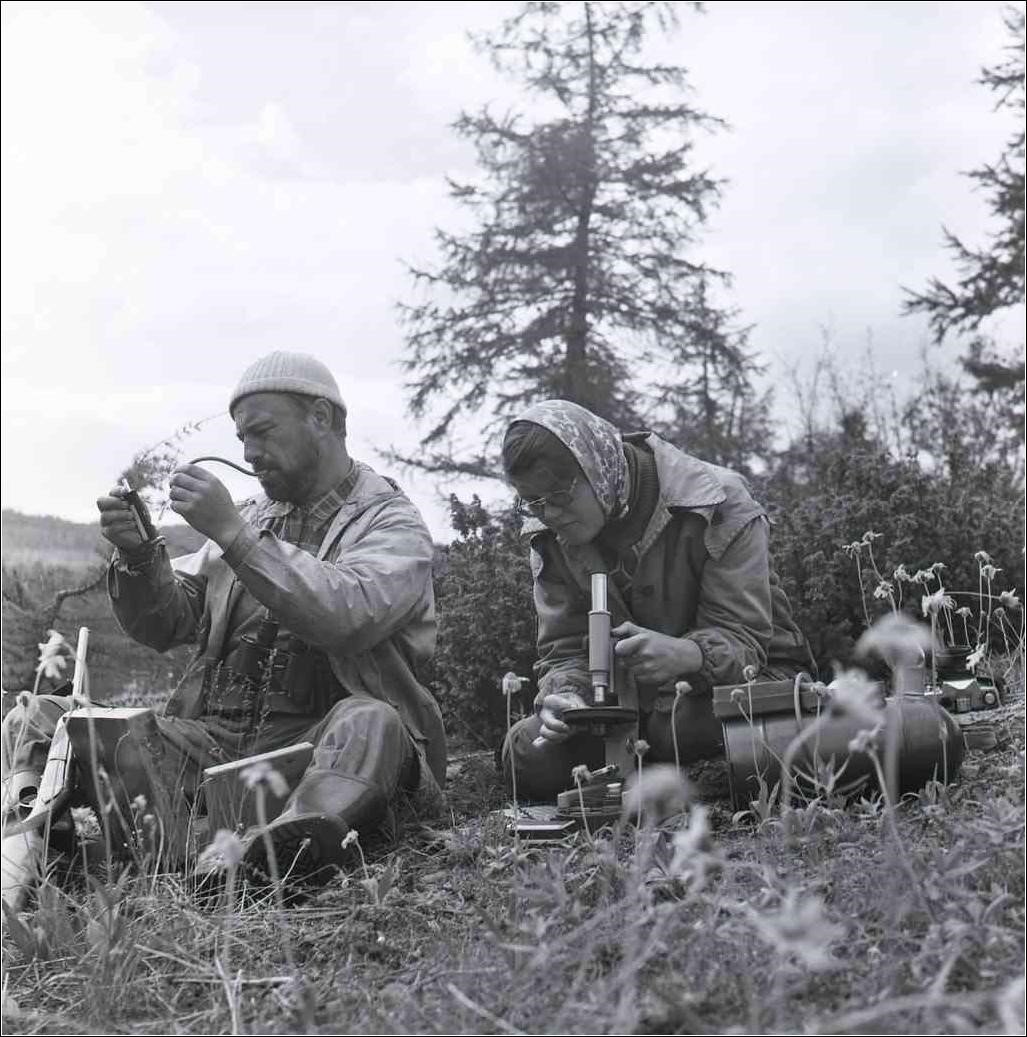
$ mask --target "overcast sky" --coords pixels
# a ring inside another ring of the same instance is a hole
[[[225,408],[227,393],[250,360],[277,347],[315,352],[335,371],[350,409],[350,452],[388,471],[374,454],[379,445],[416,446],[417,432],[404,413],[396,302],[411,293],[402,261],[431,262],[433,227],[454,223],[443,177],[473,174],[473,154],[447,128],[460,109],[519,99],[466,42],[465,33],[494,25],[515,6],[503,3],[3,3],[3,505],[91,521],[95,500],[137,451],[191,421],[220,414],[184,444],[186,454],[240,455]],[[681,30],[658,51],[689,67],[698,103],[733,129],[700,143],[700,160],[729,182],[698,255],[734,274],[733,302],[754,329],[751,340],[779,382],[789,363],[816,355],[825,326],[842,354],[855,357],[872,337],[880,365],[903,391],[913,385],[926,335],[923,320],[899,317],[902,289],[952,271],[941,245],[941,225],[978,242],[988,227],[984,202],[960,173],[997,158],[1013,124],[975,80],[1007,44],[999,3],[730,3],[713,1],[701,17],[683,8]],[[438,487],[426,479],[393,471],[422,508],[437,538],[450,539]],[[254,484],[225,478],[239,495]]]

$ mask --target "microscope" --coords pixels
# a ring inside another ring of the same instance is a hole
[[[633,742],[637,731],[638,711],[620,703],[616,674],[615,638],[611,635],[611,617],[608,605],[608,574],[598,572],[591,574],[591,606],[588,617],[588,662],[591,682],[590,701],[583,707],[566,710],[561,717],[575,734],[589,734],[601,740],[603,747],[603,767],[589,773],[588,780],[573,783],[572,787],[558,794],[554,812],[546,807],[544,818],[534,809],[530,817],[517,817],[513,826],[517,834],[532,842],[560,838],[585,825],[596,827],[615,821],[621,815],[623,780],[633,767]]]

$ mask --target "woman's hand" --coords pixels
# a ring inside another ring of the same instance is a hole
[[[541,746],[547,743],[558,744],[570,738],[572,733],[571,729],[561,718],[566,710],[586,707],[586,703],[582,697],[572,691],[545,695],[539,716],[542,724],[539,736],[534,741],[535,746]]]
[[[612,629],[611,634],[619,639],[614,647],[614,652],[638,682],[660,686],[686,677],[699,671],[703,663],[702,651],[696,643],[687,638],[675,637],[644,628],[628,621]]]

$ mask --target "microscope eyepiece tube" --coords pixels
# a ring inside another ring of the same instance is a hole
[[[592,573],[591,578],[591,609],[588,616],[588,648],[589,666],[593,696],[593,705],[604,705],[611,689],[612,667],[611,618],[607,604],[607,573]]]
[[[601,572],[591,573],[591,609],[594,611],[608,611],[608,599],[607,595],[608,585],[608,574]]]

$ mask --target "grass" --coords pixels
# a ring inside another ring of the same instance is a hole
[[[362,848],[359,864],[304,901],[289,904],[247,887],[231,870],[223,888],[188,871],[166,874],[145,859],[113,874],[91,859],[57,860],[32,910],[7,922],[3,959],[4,1033],[220,1034],[267,1033],[882,1033],[968,1034],[1023,1033],[1025,755],[1021,680],[1019,704],[989,715],[1006,738],[992,751],[968,751],[958,784],[932,783],[891,810],[877,796],[845,804],[826,796],[787,811],[770,789],[741,816],[730,807],[723,761],[689,769],[699,801],[669,826],[586,833],[541,849],[515,843],[498,811],[507,804],[491,752],[465,754],[450,761],[450,816],[429,825],[411,824],[390,853]],[[66,630],[83,622],[99,632],[93,672],[121,675],[119,694],[104,694],[106,679],[93,680],[97,700],[155,705],[176,676],[177,660],[129,656],[112,629],[105,663],[100,597],[67,603]],[[1022,667],[1022,639],[1010,655]]]
[[[960,783],[905,798],[896,812],[897,829],[929,902],[919,902],[898,861],[879,799],[848,806],[822,801],[758,824],[733,822],[720,764],[693,773],[707,801],[705,821],[700,810],[664,831],[647,828],[536,849],[515,846],[496,810],[504,801],[491,754],[471,754],[451,763],[451,824],[410,828],[400,848],[339,877],[312,898],[281,912],[272,897],[245,897],[234,911],[187,876],[132,872],[101,882],[76,875],[47,884],[21,931],[9,929],[4,961],[5,1032],[13,1034],[99,1032],[122,1033],[964,1033],[1022,1032],[1024,889],[1024,762],[1021,706],[1000,720],[1011,739],[997,751],[968,753]]]

